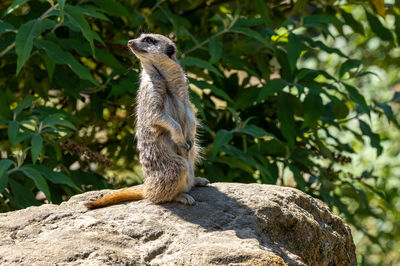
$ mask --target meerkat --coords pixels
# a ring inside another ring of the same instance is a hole
[[[127,190],[116,192],[94,201],[84,204],[87,208],[91,209],[134,200],[147,199],[155,203],[169,202],[174,201],[189,205],[194,205],[195,201],[188,193],[193,186],[205,186],[210,182],[206,179],[194,176],[195,164],[200,160],[198,141],[196,137],[197,120],[189,99],[188,82],[185,74],[176,57],[177,50],[175,44],[167,37],[157,34],[142,34],[139,38],[130,40],[127,45],[131,51],[140,61],[142,69],[140,86],[137,94],[136,119],[136,130],[137,148],[144,178],[144,188],[140,190]]]

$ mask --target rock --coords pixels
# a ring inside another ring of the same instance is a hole
[[[349,227],[337,216],[331,213],[325,204],[293,188],[255,184],[215,183],[208,187],[196,188],[190,193],[198,202],[194,207],[175,203],[156,205],[145,200],[126,203],[89,211],[84,207],[83,203],[107,194],[109,190],[89,192],[75,196],[58,206],[49,204],[12,212],[0,214],[0,265],[144,265],[349,265],[356,265],[355,248]]]

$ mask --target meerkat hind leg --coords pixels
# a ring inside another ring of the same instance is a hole
[[[194,205],[195,203],[195,201],[193,197],[186,193],[180,193],[175,199],[176,202],[178,202],[182,203],[186,205]]]
[[[195,177],[195,186],[206,186],[210,183],[208,179],[201,177]]]

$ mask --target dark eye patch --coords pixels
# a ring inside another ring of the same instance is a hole
[[[175,48],[171,45],[169,45],[166,49],[165,53],[166,53],[167,56],[171,58],[172,56],[175,52]]]
[[[150,37],[146,37],[142,39],[142,42],[144,42],[155,45],[155,43],[156,45],[158,41]]]

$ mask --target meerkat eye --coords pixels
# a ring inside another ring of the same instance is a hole
[[[172,56],[175,52],[175,48],[171,45],[170,45],[166,48],[166,52],[165,52],[167,56],[171,58]]]
[[[150,37],[146,37],[142,39],[142,42],[144,42],[155,45],[158,41]]]

